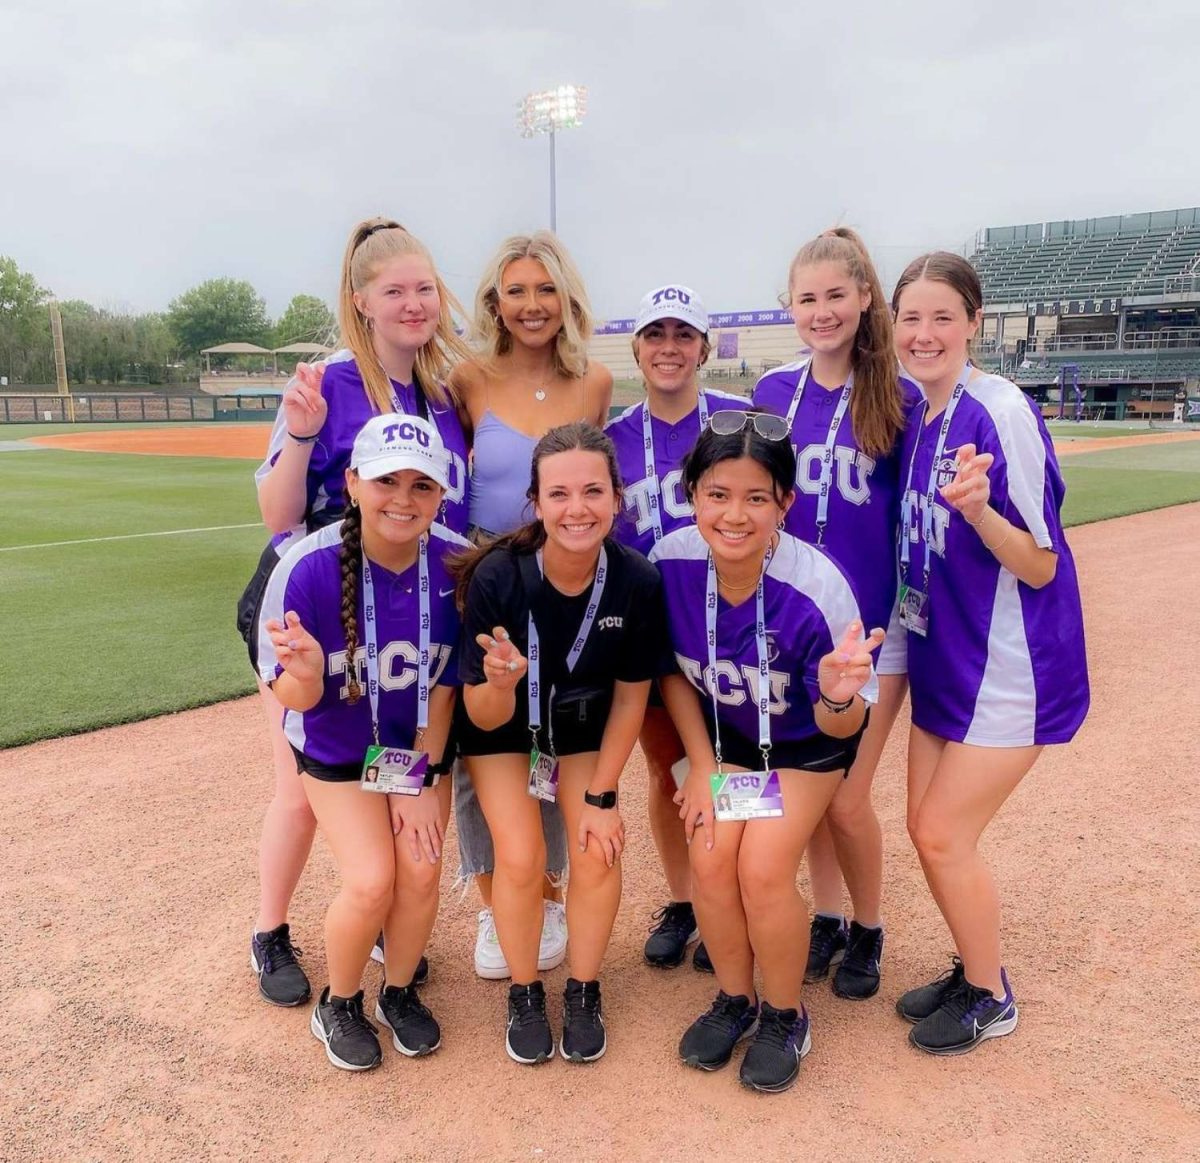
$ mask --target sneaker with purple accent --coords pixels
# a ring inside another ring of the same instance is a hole
[[[709,1071],[719,1069],[728,1063],[738,1042],[754,1033],[757,1027],[759,1007],[744,995],[731,996],[719,991],[713,1004],[708,1011],[691,1024],[681,1040],[679,1052],[681,1058],[688,1066]]]
[[[758,1031],[743,1060],[739,1076],[740,1082],[749,1088],[768,1093],[777,1093],[789,1089],[794,1083],[798,1074],[800,1061],[811,1049],[810,1026],[806,1008],[777,1009],[763,1000],[761,1004]]]
[[[963,976],[956,987],[948,991],[940,1007],[915,1025],[908,1036],[911,1044],[925,1052],[937,1055],[955,1055],[968,1052],[985,1040],[1010,1034],[1017,1024],[1019,1014],[1006,973],[1002,968],[1001,975],[1005,990],[1004,997],[998,998],[989,990],[972,984]]]
[[[825,979],[833,966],[842,962],[847,947],[848,931],[844,916],[833,916],[826,914],[814,914],[810,926],[810,942],[804,979],[804,983],[812,983]]]

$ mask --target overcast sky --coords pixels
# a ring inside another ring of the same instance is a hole
[[[506,234],[548,225],[548,141],[518,137],[515,108],[524,91],[569,82],[589,87],[585,125],[558,137],[558,229],[584,272],[599,317],[631,316],[643,291],[669,280],[692,284],[713,311],[772,307],[794,248],[827,225],[842,222],[863,232],[888,283],[911,255],[929,247],[963,248],[979,227],[1200,205],[1200,5],[1193,0],[975,5],[968,0],[867,0],[810,6],[792,1],[382,3],[372,0],[103,0],[0,0],[0,251],[60,296],[103,305],[153,311],[202,279],[224,275],[250,279],[276,316],[298,291],[334,300],[341,249],[354,221],[378,212],[394,216],[427,242],[450,285],[468,301],[487,256]]]

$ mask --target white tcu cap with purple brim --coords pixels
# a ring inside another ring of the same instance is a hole
[[[446,490],[449,482],[449,457],[438,431],[429,423],[420,417],[389,412],[373,418],[362,427],[354,442],[350,465],[362,479],[376,479],[387,474],[413,469],[424,474]]]
[[[667,285],[647,293],[641,300],[633,332],[638,333],[651,323],[666,318],[674,318],[686,323],[707,336],[709,329],[709,319],[703,303],[699,296],[688,287],[680,285]]]

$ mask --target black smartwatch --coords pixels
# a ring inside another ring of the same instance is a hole
[[[585,790],[585,802],[591,806],[603,809],[612,809],[616,807],[617,803],[617,791],[605,791],[597,795]]]

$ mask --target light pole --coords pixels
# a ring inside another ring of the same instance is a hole
[[[518,124],[522,137],[529,138],[539,134],[548,134],[550,147],[550,225],[552,231],[556,231],[556,189],[555,134],[558,130],[577,127],[581,124],[586,110],[586,88],[582,86],[562,85],[555,88],[527,94],[519,105]]]

